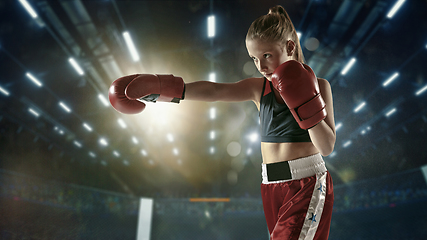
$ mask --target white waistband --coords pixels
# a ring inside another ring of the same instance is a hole
[[[287,180],[272,181],[268,181],[267,164],[262,163],[262,184],[268,184],[284,182],[300,179],[313,176],[317,174],[323,173],[327,171],[324,160],[323,159],[319,152],[318,154],[309,156],[288,161],[290,171],[292,178]]]

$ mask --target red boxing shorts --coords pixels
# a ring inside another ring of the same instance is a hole
[[[332,179],[325,166],[325,164],[320,154],[314,155],[294,160],[269,164],[262,164],[262,175],[263,181],[261,187],[263,206],[267,224],[270,234],[271,240],[310,240],[314,239],[319,240],[324,240],[328,239],[332,213],[334,196]]]

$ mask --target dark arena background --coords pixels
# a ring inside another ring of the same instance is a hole
[[[335,200],[329,239],[404,240],[427,239],[427,133],[427,0],[347,0],[225,1],[35,0],[1,0],[0,8],[0,239],[186,239],[255,240],[269,238],[262,207],[260,191],[261,163],[258,111],[252,102],[233,103],[213,102],[149,103],[142,113],[134,115],[119,114],[108,103],[108,88],[115,79],[124,75],[139,73],[174,74],[189,82],[202,80],[227,83],[259,75],[246,50],[244,39],[251,22],[268,11],[270,7],[280,4],[287,10],[299,34],[306,61],[318,76],[329,80],[333,92],[337,139],[334,152],[324,159],[334,181]]]

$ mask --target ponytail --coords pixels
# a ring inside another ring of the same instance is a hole
[[[257,39],[265,41],[278,41],[284,48],[288,40],[292,40],[295,44],[296,49],[295,53],[295,59],[303,64],[305,62],[302,50],[299,39],[297,35],[296,30],[287,12],[282,6],[278,5],[269,9],[269,13],[260,17],[253,22],[250,27],[247,34],[246,39],[251,39],[249,40]]]

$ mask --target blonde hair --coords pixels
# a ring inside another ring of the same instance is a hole
[[[279,42],[284,48],[286,45],[288,40],[292,40],[295,44],[295,59],[303,64],[305,62],[301,46],[297,35],[296,30],[288,14],[282,6],[278,5],[269,9],[269,13],[260,17],[253,22],[250,27],[247,33],[246,38],[248,40],[252,40],[257,39],[265,41]]]

